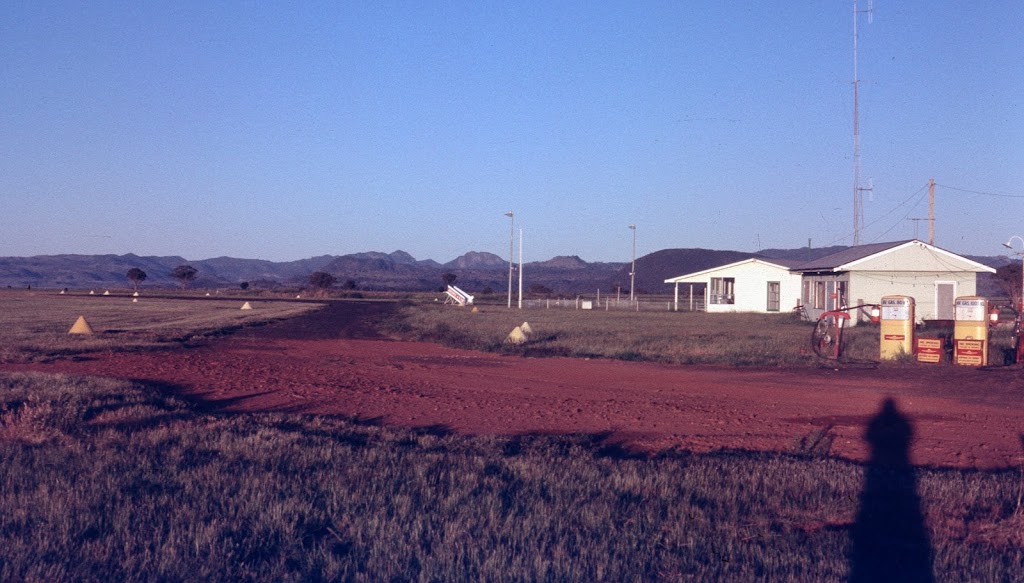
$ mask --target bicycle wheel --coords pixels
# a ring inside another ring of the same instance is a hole
[[[811,347],[818,356],[823,358],[834,359],[839,357],[841,329],[838,324],[836,317],[830,314],[821,316],[812,332],[811,341]]]

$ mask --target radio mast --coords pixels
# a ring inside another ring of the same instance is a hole
[[[873,22],[873,5],[872,0],[868,0],[868,8],[862,11],[858,9],[857,0],[853,0],[853,192],[854,196],[853,205],[853,242],[855,246],[860,244],[860,232],[864,223],[862,191],[871,189],[862,189],[860,184],[859,103],[859,83],[857,61],[857,42],[858,38],[857,27],[858,15],[863,12],[867,14],[869,23]]]

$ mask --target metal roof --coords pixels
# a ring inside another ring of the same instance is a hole
[[[756,255],[741,260],[712,267],[672,278],[666,279],[664,283],[678,283],[685,279],[701,276],[714,272],[740,265],[752,262],[758,262],[793,271],[793,266],[800,262],[788,259],[774,259]]]
[[[910,240],[870,244],[851,247],[833,254],[796,265],[792,269],[796,271],[831,271],[841,266],[882,252],[904,244],[910,242]]]
[[[826,272],[845,271],[855,263],[911,243],[915,243],[939,253],[956,258],[978,267],[980,271],[995,271],[988,267],[966,258],[915,239],[901,241],[863,245],[848,248],[842,251],[823,257],[796,265],[790,269],[796,272]]]

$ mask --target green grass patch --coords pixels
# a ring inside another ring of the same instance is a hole
[[[352,420],[286,415],[208,415],[149,386],[60,376],[0,374],[0,580],[409,581],[801,580],[838,581],[848,577],[851,539],[866,471],[858,464],[817,457],[727,452],[705,455],[674,453],[643,460],[624,456],[597,436],[470,438],[453,435],[441,428],[410,432]],[[939,580],[1021,580],[1024,576],[1019,473],[917,470],[914,475]]]

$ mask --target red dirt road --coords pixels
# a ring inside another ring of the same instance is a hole
[[[980,370],[926,365],[884,369],[752,370],[556,358],[522,358],[451,349],[429,344],[373,339],[366,322],[383,310],[340,304],[314,315],[263,328],[251,329],[197,348],[141,353],[114,353],[76,362],[62,361],[46,364],[0,364],[0,371],[27,370],[101,376],[156,382],[216,410],[244,412],[265,411],[352,415],[410,427],[441,425],[466,434],[576,433],[610,432],[610,440],[632,449],[655,450],[678,448],[702,452],[721,448],[790,451],[801,438],[827,428],[834,437],[831,454],[866,461],[869,452],[863,438],[865,426],[889,396],[915,428],[910,461],[922,465],[991,468],[1019,465],[1022,459],[1021,435],[1024,430],[1024,372],[1019,368]]]

